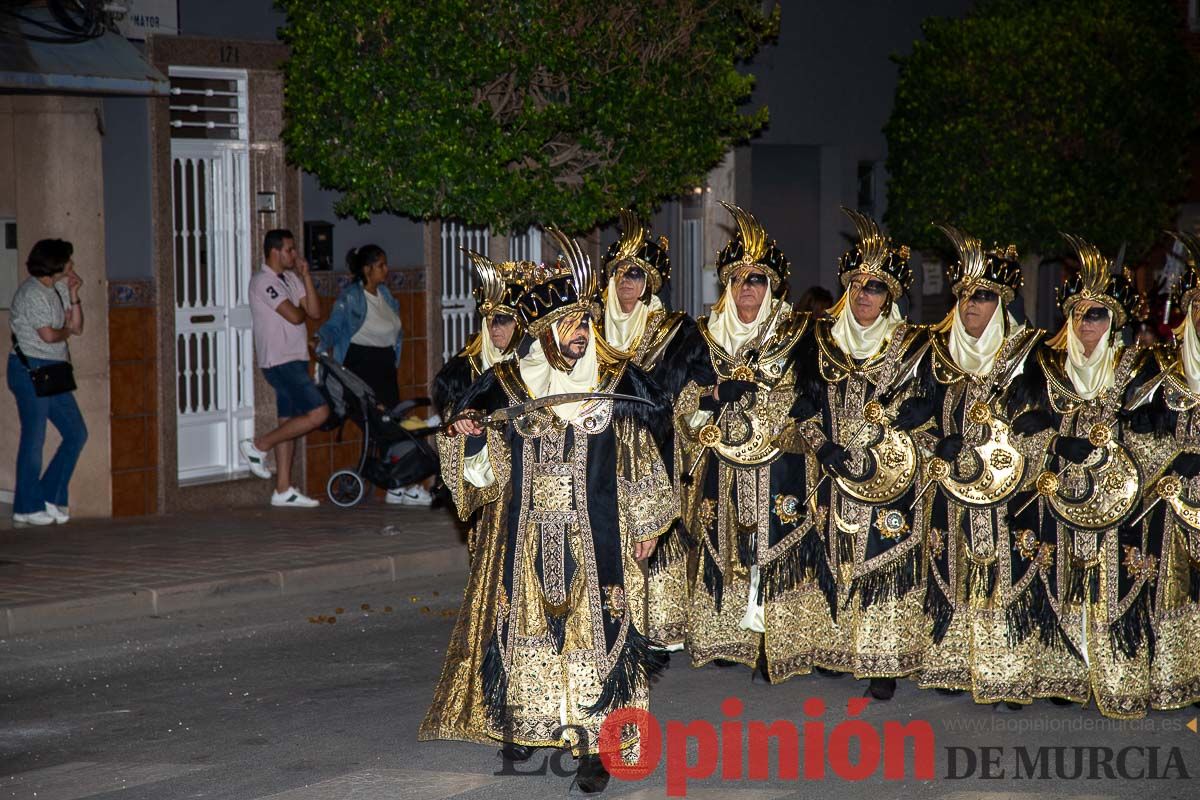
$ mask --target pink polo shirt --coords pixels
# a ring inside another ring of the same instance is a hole
[[[250,307],[252,314],[253,336],[258,364],[263,369],[294,361],[308,361],[307,328],[303,323],[291,323],[275,310],[284,300],[290,300],[296,307],[301,307],[306,294],[303,282],[293,271],[286,270],[278,274],[263,265],[251,278],[249,288]]]

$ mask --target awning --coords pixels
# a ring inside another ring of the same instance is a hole
[[[107,31],[99,37],[76,43],[52,43],[33,40],[29,36],[44,36],[46,32],[30,22],[0,13],[0,90],[32,90],[45,92],[132,95],[169,95],[169,79],[148,63],[134,45],[115,33]],[[52,24],[52,18],[45,7],[26,7],[21,10],[22,16]]]

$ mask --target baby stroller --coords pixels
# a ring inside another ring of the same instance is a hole
[[[427,439],[439,429],[435,427],[409,428],[402,424],[405,416],[411,409],[431,405],[431,399],[422,397],[403,401],[389,411],[379,409],[372,390],[363,380],[325,353],[318,356],[317,382],[330,407],[330,418],[322,427],[327,430],[339,428],[350,418],[363,428],[362,452],[356,469],[342,469],[332,474],[327,485],[327,494],[333,503],[342,507],[353,507],[366,495],[367,482],[386,490],[407,486],[437,474],[439,467],[436,451]]]

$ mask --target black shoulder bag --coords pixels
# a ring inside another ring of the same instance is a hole
[[[14,334],[12,338],[14,350],[22,364],[28,372],[37,396],[42,397],[47,397],[73,391],[77,388],[73,373],[73,365],[67,361],[57,362],[36,368],[32,368],[19,346]]]

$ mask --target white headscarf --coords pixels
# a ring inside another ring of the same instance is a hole
[[[1067,320],[1067,350],[1066,371],[1076,391],[1083,400],[1090,400],[1115,384],[1115,373],[1113,348],[1109,337],[1112,321],[1110,314],[1108,325],[1102,337],[1090,356],[1084,355],[1084,346],[1077,336],[1073,319]]]
[[[1182,342],[1180,349],[1180,359],[1189,388],[1194,392],[1200,392],[1200,339],[1195,330],[1196,326],[1189,311],[1183,323]]]
[[[900,314],[897,303],[892,301],[889,314],[882,314],[869,326],[862,326],[855,319],[850,306],[852,299],[848,296],[830,332],[841,350],[857,360],[862,360],[876,355],[882,348],[896,328],[905,322]]]
[[[617,283],[615,275],[608,283],[605,306],[604,333],[607,342],[614,347],[623,351],[632,352],[640,343],[650,313],[663,308],[662,302],[656,295],[652,295],[648,304],[638,300],[631,311],[627,313],[622,310],[617,295]]]
[[[583,356],[577,360],[570,372],[565,372],[555,368],[546,357],[539,337],[535,339],[527,355],[518,362],[521,377],[534,399],[556,394],[595,391],[598,383],[598,365],[595,334],[593,329]],[[552,411],[563,420],[569,422],[576,418],[587,400],[551,406]],[[558,324],[551,325],[556,344],[561,345]]]
[[[479,334],[481,338],[480,361],[481,359],[481,372],[485,371],[495,364],[513,357],[514,351],[503,352],[493,344],[490,336],[489,327],[489,321],[485,319],[484,323],[484,327]]]
[[[783,300],[772,300],[768,292],[761,304],[755,319],[749,323],[742,322],[738,314],[733,295],[732,281],[727,286],[719,306],[721,310],[712,312],[708,324],[709,332],[717,343],[722,346],[729,355],[734,355],[741,346],[757,334],[759,328],[771,314],[774,304],[784,302]],[[769,340],[778,321],[778,314],[761,338],[764,343]]]
[[[949,339],[950,354],[959,368],[968,373],[979,376],[988,375],[992,370],[995,359],[1004,345],[1004,311],[1002,303],[997,303],[992,316],[980,337],[972,337],[967,331],[961,319],[960,304],[955,305]]]

